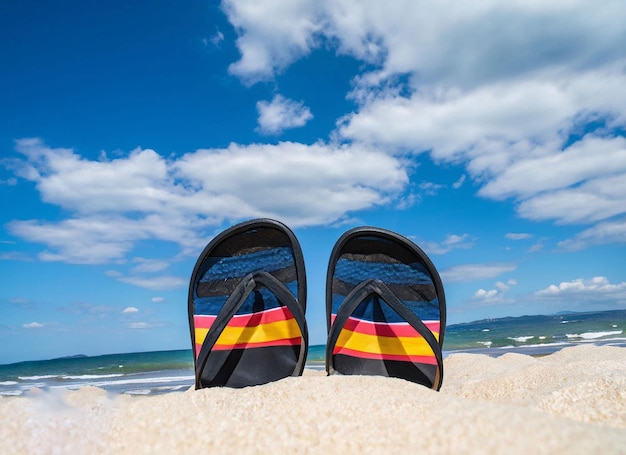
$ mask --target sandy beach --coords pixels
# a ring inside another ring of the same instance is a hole
[[[376,377],[338,376],[326,377],[325,372],[306,370],[304,376],[246,389],[208,389],[146,397],[122,395],[113,396],[98,388],[88,387],[75,391],[31,391],[23,397],[0,397],[0,453],[7,453],[254,453],[508,453],[559,454],[626,453],[626,349],[617,347],[577,346],[540,358],[511,353],[497,358],[476,354],[452,354],[446,358],[443,387],[438,393],[404,380]]]

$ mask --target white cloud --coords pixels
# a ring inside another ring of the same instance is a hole
[[[582,0],[545,3],[530,3],[520,0],[503,3],[496,0],[460,3],[449,0],[435,3],[409,0],[384,3],[374,0],[355,2],[348,0],[302,0],[290,2],[288,6],[272,0],[259,1],[228,0],[223,3],[228,17],[239,33],[237,42],[242,58],[230,67],[232,72],[249,81],[268,79],[297,59],[330,42],[337,52],[379,65],[366,80],[373,81],[396,74],[416,73],[416,83],[429,84],[440,81],[446,85],[469,87],[497,79],[512,78],[548,67],[558,69],[569,66],[577,69],[600,65],[623,56],[624,20],[626,13],[620,0],[605,1],[600,9]]]
[[[136,307],[126,307],[122,312],[123,314],[136,313],[139,311]]]
[[[546,288],[538,291],[534,294],[538,297],[553,299],[558,299],[565,298],[571,300],[574,304],[577,299],[587,302],[614,300],[622,304],[626,303],[626,282],[622,282],[613,284],[605,277],[601,276],[597,276],[587,280],[583,279],[577,279],[556,284],[552,284]]]
[[[44,324],[37,322],[33,322],[24,324],[23,325],[22,327],[26,329],[36,329],[43,328],[44,326]]]
[[[320,143],[309,145],[285,142],[274,145],[255,144],[247,146],[232,144],[226,149],[200,150],[188,153],[176,160],[166,160],[154,151],[137,149],[127,155],[111,161],[92,161],[81,157],[71,150],[50,148],[36,138],[17,141],[17,150],[27,158],[16,168],[20,176],[35,183],[44,201],[61,207],[73,215],[62,221],[16,220],[7,224],[9,232],[26,240],[46,245],[47,249],[39,255],[42,260],[78,263],[107,263],[125,260],[139,240],[162,240],[180,245],[184,254],[196,253],[205,241],[208,229],[215,229],[225,221],[267,216],[280,219],[292,226],[302,226],[336,223],[351,212],[389,203],[400,196],[408,183],[409,178],[401,160],[360,145],[331,145]],[[156,262],[137,266],[159,268],[166,264]]]
[[[506,298],[506,294],[511,288],[517,284],[517,281],[513,279],[509,279],[506,283],[501,281],[496,282],[493,289],[486,290],[482,288],[479,289],[474,293],[473,300],[481,302],[481,305],[491,305],[501,303],[511,303],[513,300]]]
[[[215,205],[212,200],[216,193],[219,198],[219,205],[213,213],[223,213],[226,218],[240,218],[244,216],[268,216],[280,219],[293,226],[328,224],[337,221],[349,212],[388,203],[403,190],[408,182],[408,175],[400,160],[358,145],[334,146],[318,143],[308,146],[296,143],[285,142],[275,145],[254,144],[247,146],[232,144],[225,150],[201,150],[184,156],[177,162],[178,174],[203,190],[198,195],[200,205]]]
[[[145,329],[153,327],[149,324],[145,322],[133,322],[128,324],[127,323],[127,327],[131,329]]]
[[[507,233],[504,237],[510,240],[524,240],[529,239],[533,237],[532,234],[526,233]]]
[[[612,243],[626,243],[626,217],[618,220],[603,222],[583,231],[573,238],[560,242],[559,247],[569,250],[579,250],[591,245],[607,244]]]
[[[469,238],[469,235],[465,233],[461,235],[452,234],[448,235],[441,243],[431,241],[423,242],[420,246],[429,254],[445,254],[455,249],[470,249],[473,245],[473,240]]]
[[[188,279],[175,276],[155,276],[147,278],[148,277],[130,276],[125,276],[117,278],[118,281],[144,288],[154,290],[167,290],[180,288],[188,285]]]
[[[581,140],[571,145],[561,152],[535,157],[530,157],[513,162],[494,179],[482,188],[482,194],[497,197],[517,196],[524,198],[537,194],[566,188],[586,182],[590,179],[602,179],[621,176],[626,168],[626,139],[622,137],[610,138],[605,138],[588,135]],[[624,190],[626,184],[622,184],[620,190]],[[558,173],[554,173],[554,169],[558,169]]]
[[[441,275],[443,282],[466,282],[477,281],[492,278],[508,272],[514,271],[517,267],[515,264],[505,263],[487,263],[483,264],[466,264],[452,267],[442,271]]]
[[[492,299],[498,294],[498,290],[488,290],[488,291],[481,288],[476,291],[474,297],[479,299],[483,299],[487,300],[488,299]]]
[[[165,301],[165,298],[161,297],[154,297],[150,300],[155,303],[160,303]]]
[[[133,262],[139,264],[131,269],[131,273],[150,273],[159,272],[168,268],[169,266],[169,262],[161,260],[147,259],[138,257],[133,259]]]
[[[355,77],[351,96],[359,108],[338,121],[337,138],[372,145],[393,154],[430,152],[436,160],[465,164],[469,176],[481,185],[480,194],[493,199],[515,199],[520,215],[528,219],[587,224],[605,221],[626,211],[625,139],[612,137],[626,126],[626,46],[626,8],[622,0],[607,0],[600,8],[583,0],[544,2],[482,0],[475,2],[376,1],[322,0],[299,0],[284,8],[280,2],[231,0],[226,2],[227,15],[237,31],[241,58],[230,70],[248,83],[270,79],[295,61],[321,46],[368,63],[364,72]],[[571,138],[585,134],[583,139],[570,144]]]
[[[131,227],[131,232],[123,229],[122,224],[129,225],[127,221],[119,219],[117,224],[115,219],[102,217],[96,219],[88,217],[84,218],[65,220],[57,223],[37,220],[19,221],[13,221],[7,224],[7,229],[15,235],[32,242],[45,244],[54,251],[46,250],[39,255],[40,259],[46,261],[62,261],[74,263],[103,263],[122,259],[126,253],[132,248],[132,242],[142,238],[138,229]]]
[[[452,185],[454,189],[458,189],[462,186],[466,179],[466,175],[464,173],[457,181],[452,184],[454,185]]]
[[[34,183],[46,203],[57,205],[71,216],[60,221],[14,220],[6,226],[12,235],[45,245],[41,260],[81,263],[125,262],[140,240],[157,240],[179,244],[183,254],[196,253],[210,233],[226,222],[262,216],[278,218],[292,226],[340,224],[357,211],[391,203],[403,208],[415,202],[416,195],[404,194],[409,182],[408,154],[430,153],[436,161],[464,165],[468,171],[451,186],[459,188],[467,176],[480,185],[480,194],[491,199],[515,199],[521,217],[567,223],[596,224],[561,245],[572,250],[594,244],[624,241],[623,221],[617,219],[626,212],[626,140],[613,133],[626,125],[626,9],[622,0],[606,0],[600,8],[583,0],[543,2],[483,0],[461,3],[445,0],[440,2],[404,1],[296,0],[292,2],[228,0],[222,6],[238,36],[236,44],[242,56],[229,70],[247,84],[272,78],[319,47],[368,63],[353,80],[355,111],[338,120],[332,143],[232,144],[226,148],[195,151],[169,160],[152,150],[139,148],[116,159],[87,160],[68,148],[51,148],[36,138],[17,141],[16,149],[27,159],[9,163],[17,175]],[[259,128],[270,133],[305,124],[312,116],[306,105],[277,95],[270,103],[259,103]],[[136,277],[124,279],[154,288],[154,281]],[[452,279],[464,279],[456,271],[474,274],[463,267],[448,271]],[[455,244],[433,244],[433,250],[446,251]],[[137,274],[146,268],[165,265],[138,265]],[[570,135],[578,136],[588,135],[570,144]],[[590,121],[598,127],[591,132],[587,127]]]
[[[308,108],[301,102],[287,99],[280,95],[275,95],[271,102],[261,101],[257,102],[257,109],[259,114],[258,121],[258,129],[261,133],[268,134],[276,134],[288,129],[304,126],[313,116]]]
[[[443,185],[434,183],[432,182],[423,182],[418,185],[418,186],[421,191],[425,194],[429,196],[433,196],[437,194],[440,189],[444,187]]]
[[[320,28],[316,18],[310,16],[316,8],[315,3],[305,0],[296,0],[288,2],[278,2],[274,1],[264,2],[226,1],[221,4],[231,23],[237,30],[241,31],[236,43],[242,55],[240,60],[229,67],[230,72],[248,83],[270,79],[298,58],[308,53],[316,44],[314,35]]]
[[[613,138],[597,138],[589,135],[563,151],[542,157],[521,160],[510,166],[482,189],[480,193],[498,198],[510,195],[524,200],[519,207],[519,211],[522,216],[532,219],[554,219],[564,222],[583,222],[603,220],[626,212],[626,139],[621,137]]]

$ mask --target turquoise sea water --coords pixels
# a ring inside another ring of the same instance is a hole
[[[169,351],[116,354],[90,357],[82,356],[41,361],[23,362],[0,366],[0,395],[15,396],[27,394],[32,388],[51,389],[76,389],[89,385],[99,387],[111,393],[122,393],[138,395],[148,395],[188,390],[194,382],[192,350]],[[544,316],[528,316],[487,320],[447,326],[444,342],[444,356],[456,352],[472,352],[498,356],[510,351],[534,355],[549,354],[565,347],[580,344],[613,345],[626,348],[626,310],[611,311],[587,313],[573,313]],[[309,348],[307,368],[324,369],[325,345],[316,345]]]
[[[626,310],[580,313],[564,313],[553,315],[544,315],[513,317],[478,321],[469,323],[447,326],[444,342],[444,351],[452,352],[472,350],[474,352],[478,349],[491,355],[499,355],[504,352],[513,351],[535,354],[547,354],[567,346],[587,343],[626,346]]]

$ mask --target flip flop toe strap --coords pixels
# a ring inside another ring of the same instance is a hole
[[[340,306],[330,329],[326,349],[326,356],[329,374],[335,373],[333,358],[333,352],[339,336],[349,318],[360,304],[371,295],[376,295],[381,298],[424,338],[431,349],[437,361],[437,374],[432,388],[438,390],[442,380],[443,366],[442,350],[436,338],[423,322],[394,294],[384,282],[378,279],[368,279],[356,286],[346,297]]]
[[[217,341],[229,322],[241,307],[251,293],[261,285],[270,290],[277,298],[293,315],[297,323],[303,338],[303,344],[300,350],[299,357],[294,369],[293,375],[297,376],[302,369],[306,356],[306,351],[308,343],[308,333],[304,314],[301,306],[284,284],[272,275],[264,271],[256,271],[245,276],[233,291],[221,309],[202,344],[196,363],[196,382],[199,381],[210,354]]]

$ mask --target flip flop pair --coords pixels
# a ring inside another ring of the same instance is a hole
[[[208,244],[198,259],[191,276],[188,305],[197,389],[216,386],[243,387],[263,384],[303,373],[308,348],[308,332],[305,318],[306,302],[306,283],[304,261],[300,246],[293,232],[282,223],[268,219],[258,219],[238,224],[221,233]],[[445,300],[442,283],[434,266],[423,251],[407,239],[390,231],[373,228],[356,228],[345,233],[336,243],[329,262],[326,291],[328,332],[326,352],[326,369],[328,373],[378,375],[403,378],[439,390],[443,375],[442,349],[445,326]]]

